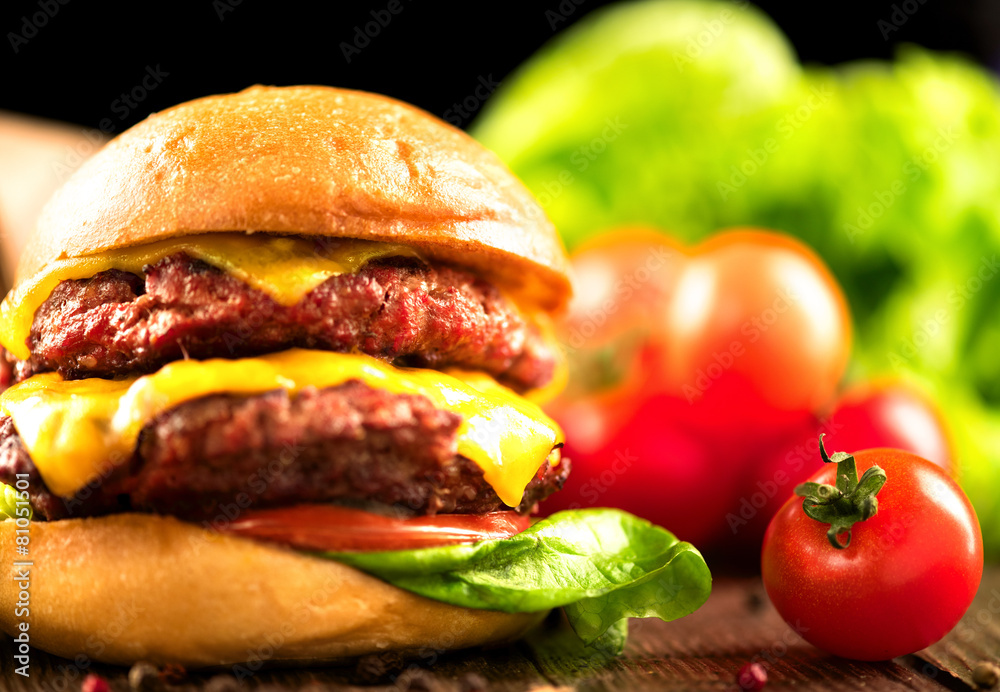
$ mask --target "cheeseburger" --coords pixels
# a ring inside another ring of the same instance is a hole
[[[154,115],[115,139],[82,166],[46,205],[0,312],[0,379],[0,570],[0,626],[16,640],[64,656],[127,664],[141,660],[198,667],[237,664],[253,655],[282,663],[334,660],[390,650],[453,649],[512,641],[560,605],[583,640],[620,646],[625,616],[679,617],[707,598],[709,576],[698,552],[660,528],[613,510],[576,511],[533,520],[538,504],[562,486],[571,465],[560,453],[563,433],[535,402],[557,386],[562,368],[549,323],[571,296],[567,260],[558,235],[528,192],[493,155],[460,131],[409,105],[375,94],[308,86],[264,88],[199,99]]]

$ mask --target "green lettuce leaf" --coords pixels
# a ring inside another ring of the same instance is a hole
[[[562,606],[572,627],[585,644],[617,654],[624,647],[628,617],[657,617],[669,621],[691,613],[704,604],[711,590],[711,574],[700,553],[690,544],[678,540],[670,532],[627,513],[611,509],[591,509],[560,512],[542,520],[512,538],[425,549],[362,553],[328,552],[319,554],[353,566],[409,591],[453,605],[513,613],[542,611]]]
[[[17,491],[14,487],[0,482],[0,521],[16,518],[17,502]],[[23,518],[32,519],[32,514],[30,506],[28,506],[28,515]]]
[[[646,0],[620,3],[593,12],[559,34],[502,83],[471,128],[472,134],[500,155],[535,194],[571,249],[595,234],[627,226],[652,226],[690,243],[732,226],[766,227],[793,234],[814,248],[831,268],[848,297],[855,326],[851,378],[900,377],[927,391],[948,415],[964,487],[981,518],[988,556],[1000,561],[1000,357],[1000,166],[1000,86],[995,75],[964,57],[903,45],[893,61],[863,61],[832,67],[802,66],[777,26],[749,3],[711,0]]]

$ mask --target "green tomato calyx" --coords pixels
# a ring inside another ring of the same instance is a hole
[[[820,453],[824,463],[837,463],[836,486],[812,482],[801,483],[794,490],[796,495],[803,497],[803,510],[810,518],[831,525],[826,537],[835,549],[845,549],[850,545],[852,524],[869,519],[878,512],[878,501],[876,496],[887,480],[886,473],[881,467],[874,465],[865,471],[859,480],[854,456],[843,452],[837,452],[830,456],[826,452],[822,433],[819,437]],[[841,544],[839,536],[846,533],[846,541]]]

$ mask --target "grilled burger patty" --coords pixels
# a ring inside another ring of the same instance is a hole
[[[355,273],[331,277],[293,306],[283,306],[261,291],[224,272],[179,252],[145,268],[145,277],[111,269],[88,279],[62,281],[35,314],[29,338],[30,360],[18,361],[7,353],[5,372],[0,372],[4,384],[22,380],[37,372],[58,371],[66,378],[109,377],[152,372],[168,362],[184,358],[243,357],[298,347],[346,352],[355,350],[401,365],[432,368],[459,367],[484,371],[520,392],[549,383],[556,364],[556,351],[496,287],[464,270],[401,259],[373,261]]]
[[[293,396],[282,390],[249,397],[214,395],[182,404],[144,427],[133,457],[68,500],[52,495],[44,485],[9,417],[0,418],[0,481],[13,484],[16,473],[28,473],[32,508],[47,519],[94,515],[123,511],[149,511],[191,519],[226,517],[242,509],[322,502],[338,502],[373,508],[386,507],[416,514],[481,513],[506,509],[475,463],[455,453],[459,415],[436,408],[423,396],[386,393],[354,380],[335,387],[305,390]],[[518,512],[529,513],[536,503],[562,487],[570,468],[555,449],[525,490]]]

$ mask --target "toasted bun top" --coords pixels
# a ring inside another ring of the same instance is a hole
[[[117,137],[83,165],[49,201],[22,256],[15,279],[25,280],[51,261],[195,233],[238,230],[372,239],[414,245],[430,258],[467,266],[549,310],[563,307],[570,293],[567,257],[557,233],[533,197],[497,157],[461,131],[416,108],[384,96],[322,86],[254,87],[238,93],[201,98],[157,113]]]

